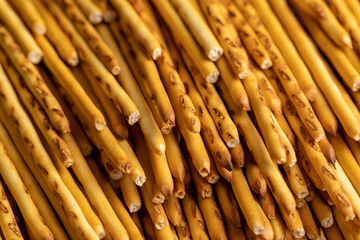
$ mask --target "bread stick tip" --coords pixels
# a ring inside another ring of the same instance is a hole
[[[230,148],[234,148],[236,146],[240,143],[239,139],[231,139],[231,140],[227,142],[227,146]]]
[[[260,69],[270,69],[268,68],[272,67],[272,61],[270,60],[264,60],[260,67],[262,68]]]
[[[300,238],[304,237],[305,233],[305,231],[302,227],[301,229],[293,229],[291,230],[292,234],[295,238]]]
[[[152,56],[153,60],[155,60],[162,55],[162,49],[161,48],[157,48],[153,51]]]
[[[141,209],[141,204],[139,203],[132,203],[131,205],[130,203],[129,211],[132,213],[139,211],[140,207]]]
[[[106,124],[106,123],[100,120],[96,120],[95,122],[95,126],[96,130],[101,131],[105,128]]]
[[[34,31],[38,34],[40,35],[44,35],[46,32],[46,27],[39,25],[35,25],[34,27]]]
[[[215,62],[216,61],[221,57],[223,53],[223,49],[221,48],[216,47],[214,48],[213,48],[209,51],[208,56],[208,57],[210,60]]]
[[[360,89],[360,77],[357,77],[355,82],[354,82],[352,87],[352,91],[359,91]]]
[[[140,187],[146,182],[146,177],[144,176],[140,176],[135,180],[135,184]]]
[[[43,52],[42,51],[38,51],[34,50],[36,51],[29,52],[27,58],[28,56],[28,58],[33,64],[37,64],[41,62],[43,56]]]
[[[165,226],[165,221],[163,220],[160,221],[155,223],[155,228],[158,230],[160,230],[164,228]]]
[[[324,218],[321,222],[321,224],[324,228],[328,228],[332,226],[334,220],[332,219],[334,218]]]
[[[259,235],[265,233],[265,227],[263,226],[257,226],[259,227],[255,227],[253,230],[253,231],[255,235]]]
[[[118,170],[119,171],[112,171],[110,174],[111,179],[115,180],[119,180],[123,178],[123,174],[122,172]]]
[[[298,193],[298,198],[303,199],[309,195],[309,192],[307,191],[302,191]]]
[[[119,75],[121,70],[120,66],[116,65],[118,66],[114,66],[111,70],[112,74],[116,76],[117,75]]]
[[[131,113],[127,120],[130,125],[132,125],[136,123],[136,121],[137,123],[140,117],[140,112],[134,112],[132,113]]]
[[[241,79],[243,79],[249,75],[248,71],[244,71],[240,73],[239,72],[238,77]]]
[[[344,36],[343,41],[347,47],[351,48],[352,50],[353,47],[351,38],[348,36]]]
[[[94,24],[98,24],[102,22],[103,20],[103,16],[102,12],[92,12],[94,13],[90,13],[89,17],[89,21]]]
[[[221,74],[217,71],[215,71],[213,72],[207,76],[206,81],[209,83],[216,83],[220,75]]]

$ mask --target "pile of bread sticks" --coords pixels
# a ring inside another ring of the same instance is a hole
[[[356,0],[0,0],[0,239],[12,240],[21,239],[39,240],[94,239],[225,240],[280,240],[299,239],[360,240],[360,2]]]

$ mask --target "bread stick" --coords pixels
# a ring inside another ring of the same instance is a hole
[[[246,155],[247,157],[245,166],[246,178],[250,187],[252,191],[258,195],[263,198],[265,198],[267,190],[268,190],[267,187],[266,182],[259,168],[254,161],[251,156],[249,152],[248,151]]]
[[[183,20],[190,29],[191,32],[199,43],[203,49],[210,60],[215,62],[223,55],[223,50],[207,23],[203,17],[193,5],[190,0],[184,1],[172,0],[171,2],[181,16]]]
[[[321,26],[321,27],[329,38],[337,45],[340,47],[348,47],[353,48],[350,36],[337,20],[336,18],[329,8],[323,0],[313,0],[299,1],[295,0],[291,2],[307,14],[314,18]]]
[[[143,201],[146,208],[149,213],[151,219],[156,230],[160,230],[164,228],[166,224],[167,217],[164,210],[163,206],[160,204],[153,204],[153,203],[150,198],[149,194],[147,190],[147,186],[145,184],[145,187],[140,188]],[[168,222],[167,225],[169,224]]]
[[[121,189],[125,203],[130,212],[131,213],[139,211],[141,207],[141,198],[138,190],[136,185],[135,184],[126,174],[122,179],[119,180]]]
[[[326,236],[328,240],[344,240],[344,238],[339,228],[335,222],[331,227],[327,228],[324,228],[324,231]]]
[[[127,63],[121,53],[119,48],[117,46],[116,42],[112,41],[111,45],[109,41],[107,42],[113,51],[120,64],[122,68],[121,72],[118,76],[119,81],[138,107],[141,115],[139,122],[140,126],[145,137],[148,141],[151,147],[155,152],[161,156],[165,156],[165,142],[162,135],[160,130],[157,126],[154,118],[152,113],[143,96],[138,86],[134,77],[129,68]],[[120,45],[120,46],[124,46],[124,42],[121,36],[118,31],[115,31],[117,25],[112,23],[111,25],[111,29],[114,36]]]
[[[61,132],[66,132],[70,131],[69,123],[60,105],[56,99],[53,95],[49,90],[47,86],[44,82],[39,73],[35,67],[25,56],[18,46],[15,41],[3,25],[0,25],[0,44],[8,56],[15,67],[19,72],[23,78],[26,84],[35,97],[41,104],[45,110],[54,128]]]
[[[122,225],[121,228],[118,228],[118,236],[122,236],[125,239],[143,239],[139,230],[133,221],[123,205],[111,187],[110,183],[108,182],[106,178],[101,172],[101,171],[92,159],[89,164],[90,167],[100,185],[103,190],[105,195],[115,212],[117,217],[121,221]]]
[[[322,227],[327,228],[332,226],[334,222],[333,215],[331,209],[321,197],[317,192],[315,195],[315,196],[312,201],[309,202],[311,209],[314,214],[320,223]]]
[[[209,60],[205,54],[201,51],[200,47],[183,22],[181,18],[176,11],[169,1],[161,0],[156,0],[152,2],[155,6],[171,31],[174,35],[177,40],[177,37],[187,52],[192,52],[192,59],[197,65],[201,74],[206,81],[210,83],[216,82],[219,76],[219,72],[214,63]]]
[[[32,63],[37,64],[42,60],[43,53],[22,21],[15,12],[10,6],[6,0],[0,0],[1,7],[0,14],[0,18],[10,31],[24,52],[25,52],[26,56]]]
[[[168,162],[168,163],[172,176],[179,181],[183,181],[185,177],[185,167],[183,163],[183,155],[177,141],[174,131],[172,131],[168,134],[164,135],[164,137],[166,145],[166,154]]]
[[[320,235],[320,230],[317,225],[314,219],[309,207],[307,203],[305,203],[303,207],[299,208],[299,212],[302,222],[303,222],[306,235],[309,239],[315,239],[319,237]]]
[[[38,10],[41,16],[45,20],[46,30],[45,35],[54,46],[58,52],[60,57],[68,64],[71,66],[75,66],[78,64],[79,60],[77,52],[74,46],[70,40],[63,31],[53,17],[46,8],[41,1],[37,0],[32,0],[33,3]]]
[[[164,203],[164,209],[170,222],[175,226],[177,227],[181,225],[182,213],[180,203],[178,199],[175,195],[173,195],[169,197],[171,198],[166,199]]]
[[[84,14],[85,15],[86,15],[89,21],[93,24],[98,24],[102,22],[104,17],[104,14],[100,7],[94,2],[93,1],[75,0],[76,3]]]
[[[358,72],[356,70],[352,65],[340,47],[336,46],[333,42],[328,39],[326,35],[322,32],[319,25],[310,17],[303,13],[297,8],[297,13],[305,26],[310,33],[312,37],[320,48],[330,60],[335,68],[341,76],[349,88],[354,91],[358,91],[360,87],[359,86],[360,77]]]

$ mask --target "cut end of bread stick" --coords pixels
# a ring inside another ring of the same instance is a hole
[[[219,180],[219,176],[215,175],[210,177],[209,176],[208,183],[213,184],[214,184]]]
[[[123,173],[131,173],[132,169],[132,165],[130,163],[128,164],[121,164],[119,168]]]
[[[123,174],[122,172],[118,170],[115,170],[111,172],[110,175],[111,179],[115,180],[119,180],[123,178]]]
[[[211,188],[209,189],[205,189],[200,193],[202,194],[200,194],[202,198],[208,198],[212,196],[212,189]]]
[[[211,49],[208,54],[208,58],[212,61],[215,62],[221,57],[223,53],[223,49],[221,48],[215,47]]]
[[[28,53],[27,57],[30,61],[31,63],[36,64],[40,63],[42,60],[43,56],[43,52],[42,51],[34,50],[36,51],[32,51]]]
[[[204,168],[200,170],[199,173],[202,177],[206,177],[210,172],[210,170],[205,168]]]
[[[309,194],[309,192],[307,191],[302,191],[297,194],[298,198],[302,199],[306,198]]]
[[[321,222],[322,227],[327,228],[331,227],[333,224],[333,219],[332,217],[328,217],[328,218],[323,219]]]
[[[360,134],[356,134],[358,135],[355,135],[353,139],[356,141],[360,141]]]
[[[46,32],[46,28],[45,26],[39,25],[35,24],[37,25],[34,25],[34,32],[40,35],[44,35]]]
[[[291,231],[292,235],[296,238],[301,238],[305,236],[305,231],[302,227],[301,229],[292,229]]]
[[[141,204],[139,203],[132,203],[134,204],[130,204],[129,209],[130,213],[133,213],[139,211],[141,207]]]
[[[156,59],[162,55],[162,49],[160,48],[156,48],[152,53],[152,59],[154,60],[158,60]]]
[[[120,74],[121,68],[119,65],[118,66],[114,66],[111,70],[111,73],[116,76]]]
[[[66,169],[67,168],[71,167],[73,165],[74,161],[71,157],[68,156],[68,153],[64,153],[64,151],[62,151],[62,154],[66,155],[68,157],[64,160],[63,165]]]
[[[77,66],[79,63],[79,58],[77,52],[73,52],[72,54],[71,52],[71,56],[67,61],[68,64],[73,67]]]
[[[97,131],[101,131],[105,128],[106,124],[106,123],[100,120],[95,120],[95,127]]]
[[[146,177],[144,176],[140,176],[136,178],[135,183],[137,186],[142,187],[143,185],[146,181]]]
[[[104,14],[104,21],[108,23],[113,22],[116,18],[117,14],[116,11],[112,10],[107,10]]]
[[[213,72],[207,76],[206,80],[208,83],[212,83],[212,84],[217,82],[218,79],[220,75],[220,72],[216,71]]]
[[[102,12],[92,12],[94,13],[90,13],[89,17],[89,21],[94,24],[98,24],[102,22],[103,20],[103,16]]]
[[[265,232],[265,227],[263,226],[257,226],[259,227],[255,227],[253,230],[253,233],[256,235],[264,234]]]
[[[165,135],[170,133],[170,132],[172,128],[173,127],[171,127],[168,125],[164,126],[161,128],[161,130],[162,134],[166,134]]]
[[[270,60],[264,60],[260,67],[262,68],[260,69],[270,69],[268,68],[272,67],[272,61]]]
[[[156,204],[160,204],[164,203],[165,199],[165,196],[160,193],[158,194],[156,194],[152,200],[152,203]]]
[[[356,215],[351,215],[349,216],[345,216],[345,221],[350,221],[354,220],[355,216]]]
[[[131,125],[132,125],[136,123],[140,118],[140,112],[134,112],[132,113],[131,113],[127,120],[130,126]]]
[[[294,166],[297,162],[297,159],[295,158],[291,159],[287,159],[286,163],[289,168],[290,166],[290,168]]]
[[[348,36],[344,36],[343,41],[346,46],[352,49],[353,47],[351,38]]]
[[[185,197],[185,191],[179,190],[181,191],[176,191],[174,194],[177,198],[182,199]]]
[[[281,159],[277,159],[275,160],[277,164],[282,164],[286,163],[286,158],[279,158]]]
[[[231,139],[231,140],[227,142],[227,146],[230,148],[234,148],[235,147],[240,143],[240,140],[238,139]]]
[[[165,226],[165,221],[163,220],[160,221],[155,223],[155,228],[158,230],[160,230],[164,228]]]
[[[98,239],[104,239],[106,235],[106,234],[103,230],[102,232],[100,232],[96,235],[100,238]]]
[[[360,89],[360,77],[356,77],[355,83],[354,81],[352,88],[352,91],[359,91]]]
[[[244,79],[249,75],[248,71],[244,71],[240,73],[239,72],[238,76],[240,79]]]

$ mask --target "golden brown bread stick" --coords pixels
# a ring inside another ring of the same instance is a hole
[[[93,24],[98,24],[102,22],[103,20],[103,16],[104,14],[101,8],[92,1],[80,0],[75,0],[76,3],[84,14],[86,15],[89,21]]]
[[[43,52],[36,43],[31,34],[27,29],[20,18],[10,6],[6,0],[1,0],[0,3],[1,6],[0,11],[0,18],[7,27],[11,32],[14,37],[25,53],[27,57],[32,63],[37,64],[42,61]]]

